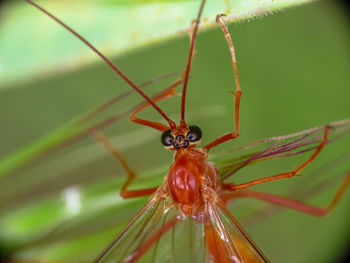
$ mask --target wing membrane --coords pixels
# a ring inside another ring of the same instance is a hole
[[[219,262],[223,263],[228,262],[243,263],[248,263],[269,262],[265,256],[240,225],[238,222],[227,209],[223,201],[217,199],[215,202],[213,201],[208,202],[207,207],[207,211],[208,219],[206,223],[206,233],[210,256],[213,262]]]
[[[157,200],[153,197],[138,213],[122,232],[98,257],[95,261],[99,263],[114,262],[133,262],[132,259],[137,257],[137,252],[139,251],[147,238],[151,236],[157,228],[163,224],[168,214],[166,211],[164,214],[164,207],[167,202],[163,199],[159,199]]]
[[[227,151],[217,154],[214,159],[233,152],[241,152],[248,149],[253,149],[253,151],[235,158],[227,159],[224,161],[220,161],[219,165],[221,174],[221,180],[225,180],[237,172],[245,166],[266,160],[288,157],[297,155],[311,151],[316,149],[323,139],[325,129],[327,126],[329,133],[327,145],[334,142],[347,135],[350,133],[350,119],[346,119],[344,120],[335,122],[288,135],[273,137],[260,140],[250,144]],[[258,149],[257,147],[261,145],[269,144],[266,148]]]
[[[136,262],[140,263],[145,262],[177,262],[182,263],[199,262],[203,263],[210,262],[206,252],[206,246],[204,238],[204,229],[203,224],[196,223],[192,218],[183,216],[180,211],[176,209],[170,198],[162,199],[152,198],[146,205],[135,217],[119,236],[105,249],[95,261],[97,263],[102,263],[123,262],[127,263]]]
[[[156,194],[134,218],[124,230],[101,254],[95,261],[97,263],[105,263],[120,262],[129,263],[136,262],[140,263],[145,262],[179,262],[183,263],[198,262],[202,263],[211,262],[218,262],[222,263],[229,262],[269,262],[227,209],[225,205],[222,201],[205,201],[202,219],[198,220],[188,216],[184,216],[169,197],[165,198],[158,198]]]

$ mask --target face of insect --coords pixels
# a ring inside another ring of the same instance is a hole
[[[184,128],[180,127],[180,126],[176,128],[177,129],[173,131],[170,129],[164,132],[163,133],[161,137],[161,141],[165,148],[169,150],[178,150],[184,148],[189,148],[197,146],[199,144],[202,137],[202,133],[199,127],[195,125]]]

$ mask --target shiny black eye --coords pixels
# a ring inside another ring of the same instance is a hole
[[[199,141],[202,137],[202,133],[199,127],[197,126],[190,126],[189,128],[189,132],[187,133],[186,138],[189,142],[195,142]]]
[[[163,133],[161,137],[161,141],[163,145],[167,147],[173,145],[174,139],[172,135],[171,136],[171,131],[170,129],[164,132]]]

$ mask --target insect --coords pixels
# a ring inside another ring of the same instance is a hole
[[[96,259],[97,263],[110,260],[119,261],[118,256],[123,260],[131,262],[141,257],[147,257],[148,246],[160,246],[161,238],[166,238],[166,234],[175,232],[182,220],[190,218],[196,224],[200,226],[205,234],[200,243],[207,248],[208,254],[203,253],[204,257],[203,261],[210,260],[221,262],[242,261],[249,262],[249,260],[267,262],[266,258],[257,246],[251,239],[228,210],[225,203],[232,199],[245,196],[258,197],[268,200],[271,196],[264,194],[254,193],[240,189],[267,181],[296,175],[318,155],[328,141],[328,134],[331,127],[325,126],[323,138],[309,159],[302,164],[295,170],[266,179],[263,179],[240,185],[226,184],[221,182],[217,168],[211,163],[206,160],[209,150],[226,141],[236,138],[238,134],[240,91],[234,54],[232,51],[232,56],[237,85],[235,97],[235,132],[220,137],[197,151],[196,147],[201,139],[201,130],[195,126],[189,126],[185,121],[185,95],[192,58],[192,54],[199,21],[198,17],[193,33],[191,49],[184,79],[184,89],[182,99],[181,121],[179,125],[174,124],[170,119],[155,103],[166,98],[171,93],[165,93],[153,100],[142,94],[146,100],[168,121],[169,127],[166,127],[162,124],[140,119],[134,115],[148,105],[142,106],[132,114],[133,121],[154,128],[163,132],[162,139],[164,146],[177,152],[174,163],[171,168],[163,186],[159,188],[144,189],[136,191],[128,191],[127,187],[133,178],[134,174],[123,159],[102,134],[98,131],[91,131],[92,135],[114,154],[118,160],[122,163],[129,175],[129,179],[124,185],[122,193],[125,198],[151,194],[155,194],[145,207],[131,223],[119,238]],[[176,173],[180,170],[186,171],[180,174],[184,179],[178,182]],[[217,20],[225,31],[226,28],[220,15]],[[186,185],[184,189],[180,187],[187,179],[194,183]],[[282,204],[286,199],[275,197],[275,202]],[[171,254],[172,259],[179,252],[174,248]],[[335,199],[340,196],[345,187],[341,187]],[[132,232],[137,236],[129,239],[128,231]],[[156,248],[150,257],[158,257]],[[309,212],[313,210],[303,205],[305,211]],[[133,227],[140,227],[139,231],[135,231]],[[290,206],[296,208],[296,204]],[[136,248],[131,247],[134,243]],[[175,233],[169,236],[174,237]]]

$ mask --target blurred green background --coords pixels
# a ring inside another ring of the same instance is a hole
[[[242,90],[240,139],[220,147],[217,151],[242,145],[267,137],[286,134],[350,117],[350,79],[350,50],[349,17],[341,3],[333,1],[321,1],[242,23],[229,25],[229,29],[235,45]],[[15,257],[53,261],[76,262],[94,258],[133,216],[147,199],[141,199],[124,201],[118,196],[123,177],[123,173],[119,165],[92,139],[87,138],[41,157],[34,162],[0,178],[0,245],[3,255],[13,253]],[[0,158],[4,158],[33,142],[112,97],[130,88],[103,63],[99,62],[72,71],[66,70],[15,83],[0,88]],[[350,232],[349,213],[350,194],[349,190],[337,207],[327,218],[316,218],[293,211],[284,211],[248,228],[248,232],[272,262],[337,262],[348,245]],[[225,39],[219,28],[199,33],[188,92],[187,117],[189,123],[199,125],[204,133],[203,144],[233,128],[233,96],[228,92],[234,88],[231,60]],[[159,132],[138,126],[124,118],[102,130],[122,152],[134,168],[142,174],[133,187],[153,186],[162,182],[162,178],[172,159],[172,154],[163,149],[159,141]],[[185,34],[170,40],[136,49],[112,59],[135,83],[142,83],[161,75],[183,69],[186,62],[189,40]],[[307,155],[289,160],[277,160],[241,171],[236,180],[245,181],[253,176],[262,177],[293,168],[296,162],[306,159]],[[306,169],[304,174],[310,174],[321,166],[349,149],[350,138],[344,138],[337,143],[328,146],[312,167]],[[119,113],[142,101],[136,93],[98,117],[102,119],[111,114]],[[69,212],[65,205],[68,187],[73,194],[78,192],[82,203],[80,213]],[[179,97],[159,104],[176,122],[179,118]],[[325,207],[336,190],[335,186],[305,201]],[[291,181],[273,183],[256,188],[271,192],[284,194]],[[239,217],[247,210],[252,211],[262,206],[259,202],[244,200],[238,204],[243,211],[233,208],[232,212]],[[170,83],[173,79],[157,83],[146,90],[151,94]],[[158,121],[159,116],[151,108],[141,115]],[[348,158],[343,164],[343,169],[348,168],[350,163]],[[58,225],[62,226],[49,235],[50,230]],[[25,49],[25,43],[16,43]],[[47,238],[39,239],[47,234]]]

